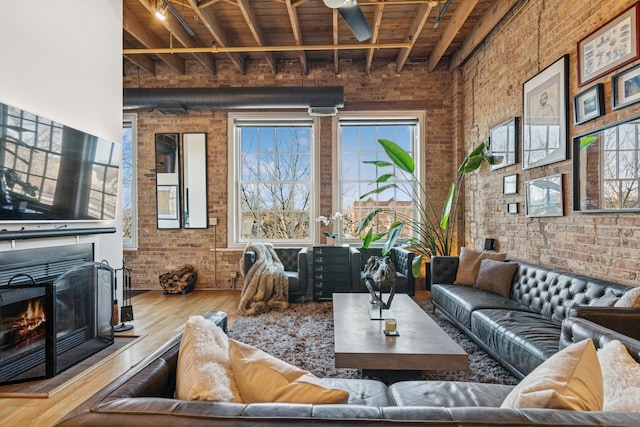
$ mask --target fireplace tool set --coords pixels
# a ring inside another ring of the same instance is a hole
[[[126,323],[134,320],[133,311],[131,300],[132,295],[131,280],[132,271],[131,268],[127,268],[123,259],[123,268],[118,270],[122,271],[123,283],[123,303],[120,314],[120,318],[118,320],[118,312],[117,299],[114,299],[114,325],[113,332],[121,332],[133,329],[133,325]],[[116,278],[114,296],[115,298],[115,291],[117,291],[117,276]],[[117,324],[119,320],[121,323]]]

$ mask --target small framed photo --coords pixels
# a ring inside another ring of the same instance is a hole
[[[617,74],[612,77],[612,106],[613,110],[619,109],[640,101],[640,64]]]
[[[507,212],[510,214],[518,214],[519,209],[518,208],[518,203],[508,203],[507,208]]]
[[[605,110],[604,105],[604,86],[602,83],[598,83],[590,88],[574,96],[574,124],[576,125],[584,123],[588,121],[604,115]]]
[[[516,174],[511,174],[513,175],[508,175],[503,177],[503,194],[515,194],[517,193],[518,175]]]
[[[563,197],[562,174],[548,176],[531,180],[525,182],[526,204],[526,217],[555,217],[564,215],[563,208]]]
[[[518,150],[518,118],[514,117],[497,126],[490,131],[490,146],[491,156],[499,160],[495,164],[491,165],[491,170],[502,168],[511,165],[516,164],[518,160],[517,156]]]

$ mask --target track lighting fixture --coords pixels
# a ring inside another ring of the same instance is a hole
[[[158,8],[158,4],[157,0],[156,0],[155,9],[155,14],[156,18],[162,21],[166,20],[167,12],[167,5],[162,1],[161,0],[161,4]]]

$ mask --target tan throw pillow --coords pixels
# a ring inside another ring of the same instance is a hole
[[[603,406],[603,381],[600,366],[593,342],[590,338],[569,346],[550,357],[522,380],[507,396],[500,407],[505,408],[542,408],[587,411],[601,411]]]
[[[625,292],[620,298],[614,305],[614,307],[639,308],[640,308],[640,287],[636,287],[638,288],[631,289]]]
[[[626,348],[620,341],[614,340],[604,345],[602,348],[598,349],[597,354],[602,372],[604,397],[603,407],[603,411],[629,412],[640,412],[640,365],[635,361]]]
[[[514,275],[518,267],[518,263],[508,262],[501,262],[489,259],[482,259],[474,287],[498,294],[508,298],[511,296],[511,287]]]
[[[181,341],[177,365],[175,398],[183,400],[230,401],[240,401],[240,395],[232,376],[228,348],[228,338],[222,329],[202,316],[189,316]]]
[[[328,387],[319,379],[307,371],[300,369],[249,345],[230,339],[229,344],[229,354],[233,374],[238,386],[243,402],[247,403],[268,402],[323,404],[334,404],[347,403],[349,396],[347,391]]]
[[[459,263],[454,284],[465,285],[471,286],[475,284],[476,279],[480,266],[481,259],[492,259],[498,261],[504,261],[506,254],[489,252],[482,252],[463,247],[459,257]]]

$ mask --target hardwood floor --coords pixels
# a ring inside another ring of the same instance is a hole
[[[240,291],[196,290],[185,295],[163,295],[162,291],[148,291],[133,297],[132,303],[135,320],[131,323],[135,328],[122,334],[143,335],[145,337],[126,349],[105,363],[98,369],[86,375],[80,375],[69,382],[64,388],[48,398],[0,398],[0,422],[1,426],[46,427],[54,425],[63,416],[107,384],[151,353],[172,337],[181,332],[189,315],[202,314],[214,309],[225,311],[228,315],[229,328],[238,317],[237,306],[240,299]]]

